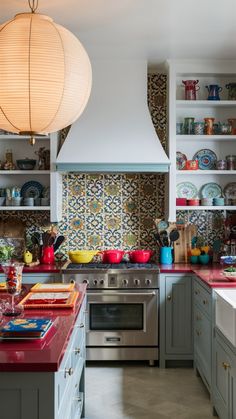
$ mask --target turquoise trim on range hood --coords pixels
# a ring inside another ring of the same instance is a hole
[[[154,173],[158,172],[165,173],[169,172],[169,164],[163,164],[159,163],[155,164],[154,163],[142,164],[134,163],[130,164],[126,163],[127,164],[119,163],[83,163],[85,164],[77,163],[57,163],[57,171],[64,172],[80,172],[84,173],[89,172],[113,172],[118,173],[116,172],[124,173],[131,172],[138,173],[136,172]]]

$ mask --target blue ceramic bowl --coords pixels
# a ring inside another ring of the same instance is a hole
[[[195,264],[199,263],[199,256],[193,255],[191,255],[190,258],[190,263]]]
[[[199,260],[200,264],[204,264],[202,265],[208,264],[210,260],[210,256],[207,254],[203,254],[205,255],[199,255]]]

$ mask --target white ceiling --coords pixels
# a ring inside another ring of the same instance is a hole
[[[134,57],[147,58],[150,66],[162,64],[167,58],[230,58],[236,58],[236,0],[230,0],[105,0],[39,0],[39,12],[50,15],[56,21],[69,29],[77,35],[85,47],[91,57],[97,58],[124,57]],[[10,19],[17,13],[28,10],[28,0],[0,0],[1,22]]]

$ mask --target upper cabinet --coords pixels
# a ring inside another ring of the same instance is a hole
[[[169,152],[171,163],[169,190],[169,219],[172,221],[176,219],[176,210],[203,210],[236,209],[236,169],[235,164],[236,146],[236,61],[201,61],[189,60],[173,61],[169,60],[167,64],[169,76],[168,89],[169,107],[168,111],[169,123]],[[194,167],[194,163],[190,162],[186,163],[186,160],[198,160],[198,168]],[[187,198],[180,201],[176,202],[176,198]],[[192,198],[197,200],[188,201]]]
[[[0,133],[0,159],[1,163],[0,170],[0,211],[14,211],[18,210],[25,211],[49,211],[52,222],[60,221],[62,210],[61,199],[62,201],[62,184],[61,175],[57,173],[55,164],[58,147],[58,134],[52,134],[50,136],[36,137],[36,144],[32,146],[29,142],[29,137],[11,134]]]

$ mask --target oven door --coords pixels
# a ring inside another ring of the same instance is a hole
[[[87,323],[87,346],[158,346],[158,290],[138,290],[88,290],[88,307],[86,323]]]

